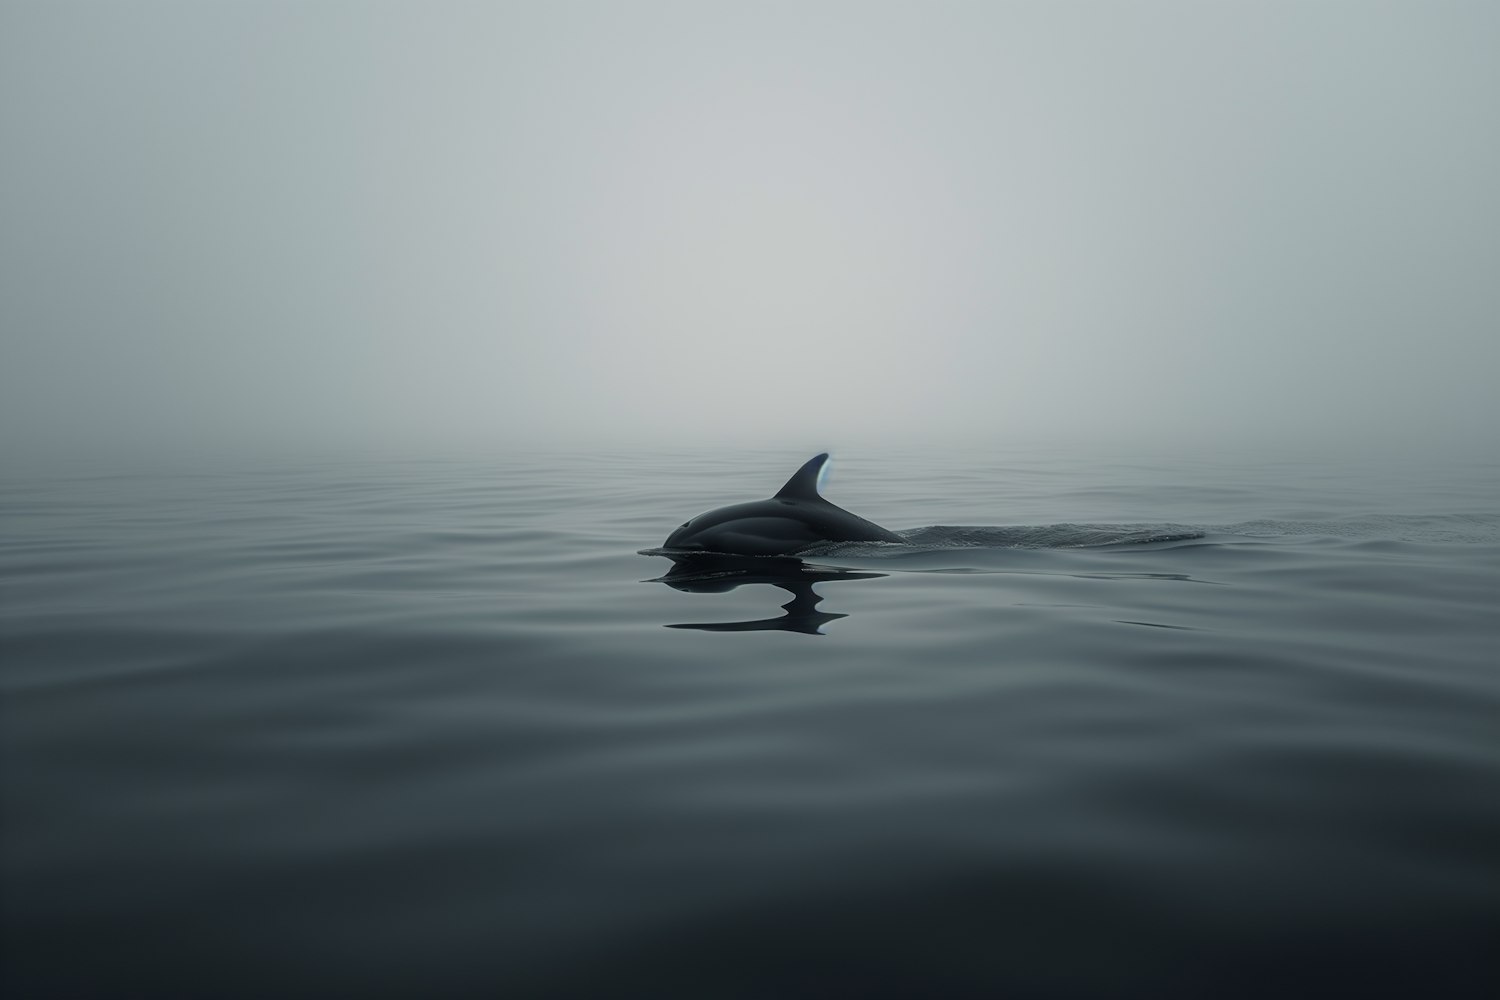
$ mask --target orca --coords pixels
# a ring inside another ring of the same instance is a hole
[[[890,531],[834,505],[820,496],[817,484],[829,457],[825,452],[806,462],[772,498],[718,508],[693,518],[672,532],[663,545],[664,552],[694,552],[757,556],[788,556],[820,543],[862,541],[901,543],[905,540]]]

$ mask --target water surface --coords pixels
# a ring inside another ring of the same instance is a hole
[[[714,582],[670,580],[671,561],[644,554],[691,514],[772,493],[807,454],[638,454],[251,465],[173,472],[12,474],[2,492],[5,972],[8,996],[1497,996],[1500,925],[1500,485],[1493,465],[1405,467],[975,453],[850,456],[826,494],[913,544],[830,547],[789,566],[731,567]]]

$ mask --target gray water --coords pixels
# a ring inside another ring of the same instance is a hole
[[[1500,981],[1500,479],[1493,464],[1154,459],[983,452],[855,455],[837,469],[828,498],[907,537],[909,545],[828,547],[797,561],[683,574],[650,550],[689,515],[772,493],[809,454],[620,454],[243,465],[156,472],[11,474],[0,491],[4,725],[4,938],[7,997],[1497,996]]]

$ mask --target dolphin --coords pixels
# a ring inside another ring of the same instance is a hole
[[[872,541],[900,543],[905,540],[886,529],[842,509],[819,496],[817,483],[829,456],[825,452],[806,462],[772,498],[724,507],[696,516],[672,532],[663,545],[664,550],[760,556],[778,556],[792,554],[822,542]]]

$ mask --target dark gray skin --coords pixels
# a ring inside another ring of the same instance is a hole
[[[699,515],[672,532],[662,548],[688,552],[707,552],[762,556],[790,555],[820,542],[874,541],[899,543],[904,540],[890,531],[827,502],[817,492],[817,478],[829,456],[822,453],[803,465],[773,498],[724,507]]]

